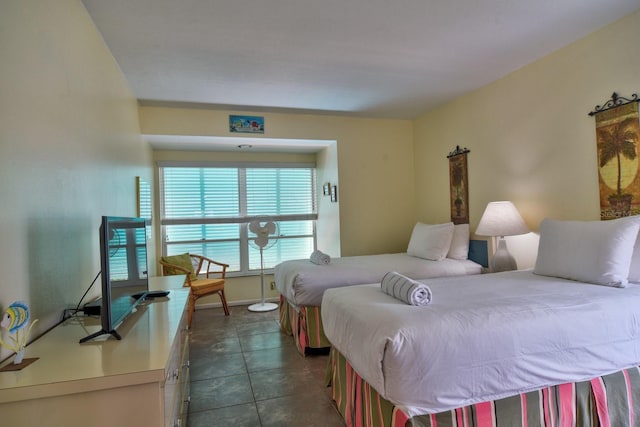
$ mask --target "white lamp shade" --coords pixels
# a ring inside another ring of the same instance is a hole
[[[475,234],[482,236],[506,236],[526,234],[529,230],[522,217],[511,201],[495,201],[488,204],[477,228]]]

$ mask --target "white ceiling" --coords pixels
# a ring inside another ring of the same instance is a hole
[[[142,103],[203,104],[214,107],[259,111],[300,109],[319,112],[390,118],[413,118],[433,107],[494,81],[523,66],[586,35],[640,7],[639,0],[254,0],[82,0],[127,79],[135,95]]]
[[[134,94],[143,105],[180,105],[248,111],[299,111],[318,114],[341,114],[377,118],[412,119],[432,108],[487,84],[590,33],[639,8],[640,0],[257,0],[82,0],[90,15],[122,70]],[[237,150],[241,139],[145,136],[154,149],[206,150]],[[286,142],[255,138],[245,143],[253,146],[252,150],[309,152],[321,149],[323,143],[296,141]]]

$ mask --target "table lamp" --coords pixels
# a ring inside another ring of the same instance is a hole
[[[517,270],[517,264],[513,256],[509,253],[504,236],[527,234],[529,230],[522,217],[511,201],[495,201],[488,204],[482,216],[475,233],[477,235],[484,236],[499,237],[497,249],[492,258],[490,265],[490,271],[495,272]]]

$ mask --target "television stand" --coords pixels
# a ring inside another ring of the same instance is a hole
[[[79,340],[80,345],[81,344],[102,335],[109,334],[113,335],[117,340],[121,340],[122,338],[121,337],[116,330],[113,330],[109,332],[103,329],[101,330],[83,338]]]
[[[186,276],[150,277],[150,289],[171,289],[171,298],[161,298],[132,314],[118,330],[123,340],[112,339],[96,340],[90,343],[78,344],[79,339],[103,329],[95,317],[77,316],[69,318],[27,346],[25,358],[39,357],[38,361],[20,371],[0,372],[0,410],[2,426],[81,426],[102,427],[125,426],[186,426],[189,402],[189,331],[187,325],[189,301],[189,287],[182,287]],[[0,364],[0,368],[13,363],[10,358]]]

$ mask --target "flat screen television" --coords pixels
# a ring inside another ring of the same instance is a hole
[[[100,313],[101,319],[101,330],[80,340],[81,343],[104,334],[110,334],[118,339],[122,339],[116,329],[143,299],[148,290],[146,222],[145,218],[103,216],[99,231],[100,239],[101,273],[102,292]]]

